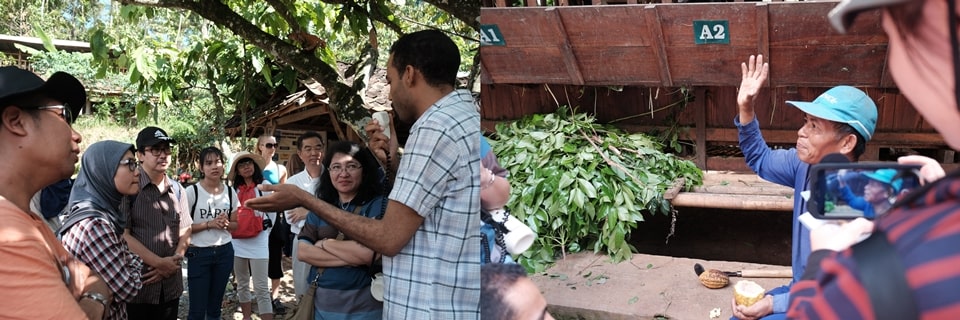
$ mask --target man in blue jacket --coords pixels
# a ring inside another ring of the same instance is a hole
[[[851,162],[857,161],[865,150],[865,144],[873,135],[877,118],[877,109],[874,101],[861,90],[848,86],[838,86],[830,89],[811,102],[789,101],[786,102],[804,112],[804,124],[798,131],[796,148],[773,150],[767,145],[761,134],[754,109],[754,102],[768,75],[769,67],[761,55],[756,57],[752,56],[741,67],[743,76],[737,99],[739,115],[733,120],[739,132],[740,147],[750,168],[765,180],[794,188],[794,202],[792,236],[792,267],[795,282],[803,274],[810,248],[809,231],[798,220],[799,215],[806,211],[806,202],[801,195],[802,191],[808,190],[808,171],[810,166],[820,162],[825,155],[832,153],[844,154]],[[782,286],[769,291],[766,297],[750,307],[733,305],[733,316],[742,319],[783,319],[789,303],[789,286]]]

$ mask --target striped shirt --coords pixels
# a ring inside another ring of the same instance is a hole
[[[166,188],[161,192],[156,184],[151,182],[148,176],[141,167],[140,178],[141,190],[130,207],[126,227],[132,236],[139,241],[149,250],[160,257],[168,257],[174,255],[180,240],[179,230],[190,227],[192,220],[189,214],[188,197],[183,187],[179,187],[180,195],[174,195],[171,185],[174,181],[168,177],[164,176]],[[151,304],[159,304],[177,299],[181,296],[183,289],[182,273],[176,271],[173,275],[155,283],[144,285],[140,292],[130,303]],[[149,266],[144,263],[142,273],[147,273]],[[120,206],[124,209],[128,206]]]
[[[140,271],[142,267],[142,259],[130,251],[121,234],[117,233],[111,223],[107,219],[95,217],[79,221],[68,230],[62,237],[62,242],[65,248],[78,259],[84,262],[104,280],[113,293],[113,301],[104,319],[127,319],[126,303],[139,293],[142,285]]]
[[[960,171],[939,181],[919,198],[903,207],[890,212],[877,221],[877,228],[885,231],[906,271],[906,278],[919,314],[919,319],[957,319],[960,314],[960,261]],[[862,281],[884,281],[884,279],[860,279],[850,249],[840,253],[832,253],[819,264],[821,270],[813,279],[798,282],[793,286],[788,317],[809,319],[874,319],[873,307]]]
[[[395,257],[383,257],[384,272],[386,276],[384,319],[479,319],[480,273],[480,217],[479,184],[480,166],[479,149],[480,139],[479,112],[470,93],[464,90],[457,90],[438,100],[414,123],[401,160],[394,186],[389,198],[415,210],[424,220],[412,238]]]

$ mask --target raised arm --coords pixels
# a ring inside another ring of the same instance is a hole
[[[769,73],[769,65],[763,62],[763,55],[756,56],[751,55],[747,63],[741,63],[742,79],[738,92],[737,101],[740,124],[747,124],[753,121],[755,117],[754,104],[760,89],[766,81]]]

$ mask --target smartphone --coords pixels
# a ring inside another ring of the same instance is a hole
[[[894,162],[860,162],[858,163],[823,163],[810,166],[810,197],[807,202],[807,209],[816,219],[850,219],[861,218],[874,219],[886,213],[892,205],[911,191],[920,187],[919,165],[901,165]]]

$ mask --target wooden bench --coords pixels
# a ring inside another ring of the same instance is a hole
[[[703,185],[695,187],[690,191],[685,192],[681,191],[684,181],[678,181],[663,195],[672,205],[682,207],[697,207],[748,210],[767,211],[792,211],[794,202],[793,195],[793,189],[766,181],[751,173],[747,174],[721,171],[704,171]]]

